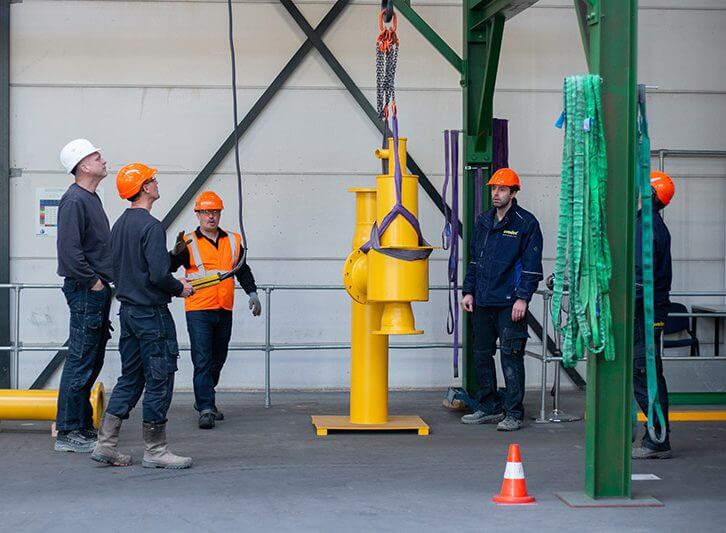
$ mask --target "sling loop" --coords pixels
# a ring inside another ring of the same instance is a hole
[[[614,341],[610,308],[609,285],[611,277],[611,260],[606,230],[606,212],[607,162],[600,93],[601,79],[597,75],[569,76],[564,81],[564,139],[561,179],[559,223],[551,316],[563,336],[562,352],[564,366],[573,366],[588,352],[594,355],[602,354],[607,362],[614,360]],[[563,326],[558,320],[562,308],[565,282],[569,289],[567,318]]]
[[[646,367],[648,401],[647,420],[647,430],[651,439],[657,443],[664,443],[667,435],[665,418],[658,395],[655,348],[654,321],[654,269],[653,204],[652,189],[650,183],[650,143],[646,110],[646,97],[644,85],[638,85],[638,104],[637,127],[638,151],[637,180],[641,198],[641,220],[642,266],[644,338]],[[656,415],[660,426],[660,435],[656,434],[654,423]]]
[[[379,27],[380,31],[376,44],[377,108],[379,118],[384,121],[383,148],[386,147],[389,117],[391,118],[394,158],[394,178],[396,201],[392,209],[382,220],[380,226],[375,222],[372,227],[369,241],[359,248],[365,253],[372,249],[377,252],[400,260],[413,261],[428,258],[432,251],[422,234],[418,220],[402,203],[402,188],[403,178],[399,153],[399,139],[397,109],[395,99],[395,77],[399,44],[397,33],[397,16],[392,6],[388,6],[379,13]],[[419,247],[428,247],[423,249],[384,248],[380,246],[380,238],[391,224],[398,216],[402,216],[417,233]],[[392,11],[392,16],[389,23],[385,20]],[[386,164],[384,159],[382,172],[386,172]]]
[[[450,178],[451,180],[451,208],[446,208],[447,215],[442,235],[442,246],[444,250],[449,250],[448,269],[448,298],[447,333],[453,336],[453,356],[454,378],[458,377],[459,339],[458,271],[459,251],[459,205],[458,201],[459,189],[458,171],[459,167],[459,132],[455,130],[445,130],[444,135],[445,163],[445,179],[442,194],[442,199],[446,207],[446,194]]]

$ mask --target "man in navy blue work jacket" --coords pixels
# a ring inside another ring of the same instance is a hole
[[[498,423],[497,429],[501,431],[515,431],[521,428],[524,415],[523,403],[525,382],[524,361],[525,346],[528,337],[526,315],[529,302],[542,278],[542,235],[538,221],[532,214],[519,206],[515,197],[520,188],[519,176],[511,169],[503,167],[494,174],[487,184],[491,189],[493,208],[477,217],[470,246],[471,257],[463,287],[462,309],[473,314],[474,353],[478,390],[479,410],[461,417],[464,424]],[[500,339],[500,357],[506,387],[501,395],[497,389],[496,370],[494,361],[497,339]]]

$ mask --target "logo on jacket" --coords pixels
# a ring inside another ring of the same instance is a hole
[[[504,229],[503,234],[507,236],[515,237],[518,235],[519,231],[509,230],[505,230]]]

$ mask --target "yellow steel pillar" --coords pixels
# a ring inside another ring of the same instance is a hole
[[[380,227],[383,220],[396,204],[394,141],[390,138],[388,148],[375,151],[377,157],[388,161],[388,173],[377,177],[377,187],[373,189],[361,188],[351,189],[356,195],[356,222],[351,253],[344,264],[343,279],[347,291],[353,300],[351,308],[351,369],[350,416],[313,416],[312,420],[319,436],[327,435],[329,430],[417,430],[419,435],[428,435],[429,426],[418,416],[388,416],[388,335],[422,334],[421,330],[416,330],[411,301],[428,301],[428,259],[402,260],[383,253],[387,248],[415,250],[420,248],[417,232],[405,218],[397,217],[381,235],[379,251],[371,248],[365,253],[360,248],[369,241],[374,221]],[[418,177],[411,175],[402,175],[401,204],[416,218],[418,211]],[[402,170],[406,168],[406,139],[399,139],[399,157]]]
[[[350,399],[350,422],[357,424],[385,424],[388,419],[388,336],[372,333],[380,327],[383,310],[383,305],[378,303],[360,303],[356,299],[352,299],[351,308],[351,364]],[[356,195],[356,223],[352,246],[353,251],[357,250],[368,241],[372,226],[376,219],[376,189],[351,189]],[[361,259],[353,268],[366,270],[352,273],[354,279],[367,283],[367,261]]]

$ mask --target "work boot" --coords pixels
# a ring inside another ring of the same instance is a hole
[[[505,417],[497,426],[497,431],[516,431],[520,429],[522,425],[522,421],[510,416]]]
[[[465,415],[461,418],[462,423],[470,425],[477,424],[490,424],[497,423],[503,420],[505,417],[504,413],[488,414],[482,410],[478,410],[473,413]]]
[[[143,423],[143,435],[145,446],[145,451],[142,466],[148,468],[184,469],[192,467],[192,458],[186,457],[178,456],[169,451],[166,439],[166,423],[150,424],[152,423]]]
[[[668,459],[672,457],[672,452],[670,448],[664,448],[656,450],[645,446],[640,446],[640,447],[632,449],[632,459],[636,460],[643,459]]]
[[[91,453],[96,445],[96,439],[89,439],[82,435],[79,430],[74,430],[69,432],[59,432],[56,439],[54,447],[55,452],[56,451],[82,453]]]
[[[199,419],[198,426],[201,429],[211,429],[215,427],[215,419],[216,419],[214,411],[208,409],[201,412]]]
[[[83,435],[86,439],[93,440],[97,440],[98,436],[98,431],[94,428],[83,428],[79,430],[82,436]]]
[[[122,419],[107,412],[103,417],[98,435],[98,441],[92,454],[91,459],[98,462],[113,466],[130,466],[132,463],[132,456],[119,453],[117,449],[119,433],[122,423]]]
[[[211,409],[214,414],[215,421],[219,421],[224,420],[224,414],[221,412],[217,410],[216,406]],[[200,411],[197,407],[197,406],[196,402],[193,407],[196,411]]]

